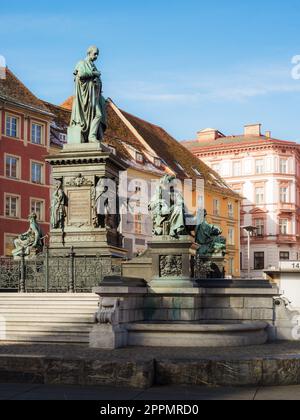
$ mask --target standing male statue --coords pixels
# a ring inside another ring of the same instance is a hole
[[[102,87],[101,74],[96,67],[95,62],[99,56],[99,49],[95,46],[91,46],[87,52],[87,58],[79,62],[76,67],[74,72],[75,78],[75,95],[72,112],[71,123],[68,134],[68,142],[73,144],[84,143],[96,143],[102,141],[106,127],[106,102],[102,94]]]

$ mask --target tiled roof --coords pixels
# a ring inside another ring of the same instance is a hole
[[[48,107],[29,90],[8,68],[6,72],[6,77],[3,79],[0,78],[0,99],[3,99],[7,101],[11,101],[18,104],[29,107],[41,112],[50,114]]]
[[[239,196],[233,192],[221,177],[204,163],[187,150],[182,144],[177,141],[162,128],[148,122],[117,108],[118,112],[122,114],[122,119],[114,110],[115,105],[110,99],[107,103],[108,128],[105,134],[104,142],[114,147],[119,155],[126,160],[133,160],[127,148],[128,146],[144,154],[145,164],[150,163],[147,156],[152,148],[155,155],[181,179],[189,177],[195,179],[200,177],[200,173],[211,189],[239,198]],[[72,108],[73,96],[62,105],[70,115],[70,109]],[[138,138],[129,127],[132,126],[142,138],[149,147],[148,149]]]
[[[189,141],[184,141],[180,143],[183,145],[189,150],[197,148],[201,148],[211,149],[223,147],[246,146],[251,145],[255,145],[262,144],[260,145],[271,144],[298,145],[296,142],[280,140],[263,136],[249,136],[240,135],[236,136],[229,136],[221,137],[215,140],[205,141],[199,141],[195,140]]]
[[[48,109],[49,109],[52,114],[54,114],[54,124],[58,127],[62,129],[66,129],[70,124],[71,115],[69,110],[60,106],[57,106],[45,101],[43,101],[43,102]]]

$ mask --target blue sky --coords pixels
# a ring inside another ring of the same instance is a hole
[[[262,122],[264,130],[271,130],[275,137],[300,141],[300,80],[295,80],[291,77],[292,57],[300,54],[300,0],[210,0],[154,0],[150,1],[124,0],[57,1],[45,2],[16,0],[12,3],[0,0],[0,55],[6,56],[7,64],[24,83],[39,97],[58,104],[73,93],[72,70],[77,61],[85,56],[86,49],[91,43],[100,46],[102,56],[98,66],[102,70],[105,96],[109,96],[123,109],[162,126],[178,139],[193,139],[199,129],[213,126],[227,134],[240,134],[244,124]]]

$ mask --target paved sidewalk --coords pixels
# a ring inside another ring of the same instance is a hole
[[[101,401],[105,400],[112,401],[122,401],[126,400],[131,401],[137,400],[154,401],[173,401],[192,400],[196,401],[211,400],[300,400],[300,386],[260,388],[216,388],[194,387],[156,387],[145,391],[135,390],[130,390],[122,388],[102,387],[78,387],[33,385],[15,384],[0,384],[0,400],[82,400]]]

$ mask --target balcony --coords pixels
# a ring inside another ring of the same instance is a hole
[[[291,213],[295,213],[297,210],[297,208],[295,204],[293,203],[289,203],[279,202],[278,205],[278,209],[282,212]]]
[[[280,244],[295,244],[299,242],[300,238],[296,235],[292,235],[286,234],[287,235],[280,234],[278,235],[277,236],[277,243]]]

